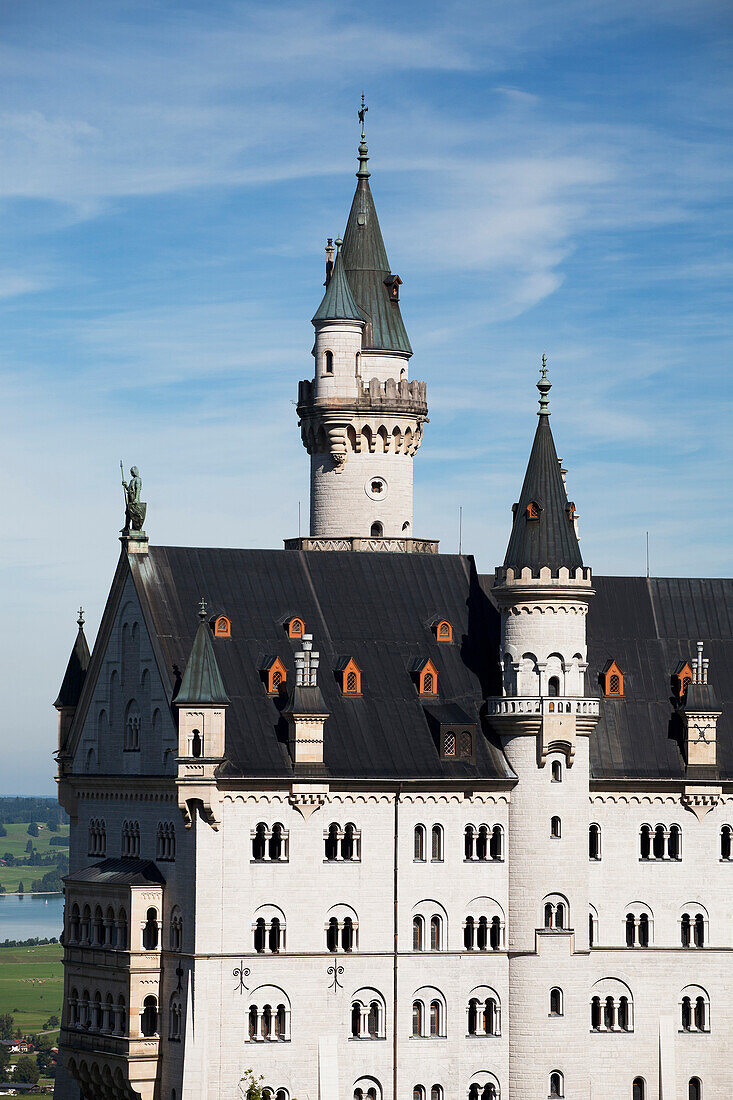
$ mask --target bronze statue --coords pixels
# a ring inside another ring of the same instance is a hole
[[[124,478],[124,468],[121,460],[120,465],[122,473],[122,484],[125,495],[125,525],[122,531],[122,535],[138,534],[142,532],[146,514],[146,503],[140,500],[142,483],[137,466],[132,466],[130,471],[131,479],[128,483]]]

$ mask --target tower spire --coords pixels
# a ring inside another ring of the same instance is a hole
[[[356,174],[358,179],[369,179],[370,173],[367,168],[368,156],[368,146],[366,141],[365,128],[365,115],[369,108],[365,104],[365,96],[362,92],[361,101],[361,107],[358,113],[358,117],[361,124],[361,139],[358,150],[359,158],[359,168]]]

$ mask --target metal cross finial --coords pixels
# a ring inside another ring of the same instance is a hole
[[[358,112],[358,117],[362,127],[362,139],[365,135],[365,115],[369,108],[365,104],[365,96],[362,91],[361,100],[361,108]]]
[[[206,617],[207,611],[207,607],[205,598],[201,597],[200,601],[199,610],[199,616],[202,622]]]
[[[79,611],[79,617],[77,621],[80,631],[83,627],[84,623],[84,614],[83,607],[80,606]]]
[[[547,358],[546,353],[543,352],[542,358],[542,362],[541,371],[543,378],[545,378],[547,373]]]
[[[370,174],[368,170],[367,165],[369,159],[365,133],[365,115],[368,110],[365,101],[364,93],[362,93],[362,103],[361,108],[358,112],[358,117],[361,124],[361,139],[358,151],[359,157],[359,169],[357,173],[357,178],[367,179]]]

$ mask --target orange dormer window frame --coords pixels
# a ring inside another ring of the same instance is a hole
[[[352,657],[345,666],[339,673],[341,690],[343,695],[352,696],[358,696],[362,694],[362,675],[361,670],[354,659]]]
[[[602,684],[605,697],[612,698],[624,697],[624,674],[617,662],[614,660],[607,665],[602,674]]]
[[[231,620],[225,615],[216,616],[214,623],[214,636],[217,638],[231,638]]]
[[[439,642],[453,642],[453,627],[449,620],[442,619],[437,622],[435,628],[435,633],[436,637]]]
[[[287,671],[285,665],[278,656],[266,672],[267,693],[273,695],[278,695],[286,683],[287,679]]]
[[[679,699],[682,699],[688,687],[693,682],[693,672],[690,663],[686,662],[680,669],[673,674],[673,681],[676,694]]]
[[[294,616],[287,623],[287,627],[288,637],[292,639],[302,639],[305,632],[305,625],[303,620]]]
[[[438,694],[438,680],[437,669],[431,660],[428,660],[418,674],[418,687],[420,695],[434,696]]]
[[[539,520],[540,516],[540,505],[535,501],[530,501],[526,509],[526,518],[529,520]]]

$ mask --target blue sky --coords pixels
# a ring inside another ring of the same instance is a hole
[[[311,317],[322,293],[324,238],[342,233],[355,184],[358,98],[366,91],[373,190],[392,266],[403,277],[403,313],[414,349],[411,376],[427,380],[431,419],[415,468],[415,532],[456,551],[458,505],[464,506],[464,547],[486,572],[501,560],[535,425],[537,366],[544,349],[550,364],[552,424],[578,509],[585,560],[600,574],[643,573],[645,532],[650,531],[652,572],[658,575],[731,575],[731,241],[733,13],[729,3],[704,0],[517,0],[506,2],[301,3],[3,0],[0,4],[0,326],[5,500],[2,552],[5,697],[0,793],[50,793],[57,691],[83,602],[93,641],[119,551],[119,459],[142,469],[150,539],[158,543],[276,547],[297,531],[298,500],[307,511],[307,457],[300,443],[293,403],[299,378],[310,376]]]

